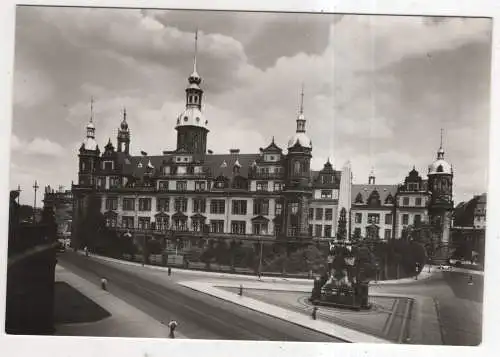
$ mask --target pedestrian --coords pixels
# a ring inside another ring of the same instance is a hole
[[[169,338],[175,338],[175,330],[178,325],[178,324],[175,320],[171,320],[168,325],[169,329],[170,329]]]
[[[316,307],[313,308],[312,315],[313,320],[316,320],[317,316],[318,307],[314,306]]]
[[[243,294],[243,287],[240,283],[239,294],[239,296],[242,296]]]
[[[469,275],[469,278],[468,285],[473,285],[473,279],[472,275]]]
[[[102,290],[105,290],[106,292],[107,288],[107,284],[108,282],[106,278],[104,277],[102,277],[101,280],[101,286]]]
[[[85,256],[88,257],[89,255],[88,247],[86,246],[85,245],[84,250]]]
[[[171,276],[172,272],[171,267],[168,267],[168,276]]]
[[[262,274],[259,270],[258,275],[258,279],[260,282]]]

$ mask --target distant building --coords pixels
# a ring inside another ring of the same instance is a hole
[[[43,198],[44,207],[52,207],[54,212],[57,226],[57,232],[58,238],[71,238],[72,222],[73,199],[71,190],[64,190],[62,186],[56,191],[49,186],[45,188],[44,200]]]
[[[255,241],[266,240],[306,241],[315,238],[333,239],[336,235],[337,224],[341,210],[346,209],[348,239],[355,235],[385,239],[400,238],[404,228],[419,221],[432,221],[442,226],[442,239],[447,241],[451,224],[453,167],[444,160],[444,151],[441,144],[436,159],[429,167],[427,179],[423,179],[414,168],[400,185],[377,185],[373,173],[367,185],[353,184],[350,162],[339,171],[328,160],[320,171],[311,170],[312,142],[306,132],[306,119],[303,109],[303,92],[299,111],[296,120],[296,131],[290,137],[285,151],[272,139],[268,146],[253,153],[240,153],[240,149],[232,149],[226,154],[214,154],[207,149],[209,122],[202,113],[203,92],[195,60],[193,72],[188,78],[185,109],[176,118],[177,144],[175,150],[165,151],[160,155],[149,155],[144,152],[139,156],[130,155],[131,136],[125,110],[118,129],[116,150],[110,139],[102,152],[95,140],[95,129],[92,110],[86,130],[86,137],[79,150],[78,183],[72,186],[74,214],[73,234],[78,239],[80,223],[89,209],[91,201],[97,200],[97,207],[106,219],[107,226],[122,233],[133,231],[136,235],[153,236],[163,239],[181,238],[187,247],[199,238],[210,237]]]
[[[452,244],[456,246],[465,242],[471,242],[471,245],[474,250],[484,254],[484,249],[486,229],[486,215],[487,193],[482,193],[484,194],[474,196],[470,201],[460,203],[455,207],[453,215]]]

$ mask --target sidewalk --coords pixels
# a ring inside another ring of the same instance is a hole
[[[60,324],[56,326],[56,335],[65,336],[92,336],[115,337],[129,337],[168,338],[169,332],[169,328],[143,312],[106,291],[104,291],[97,285],[89,281],[78,276],[70,271],[59,266],[56,266],[56,281],[62,281],[68,284],[109,312],[111,316],[97,322],[93,322],[66,324]],[[183,334],[176,332],[176,338],[187,338]]]

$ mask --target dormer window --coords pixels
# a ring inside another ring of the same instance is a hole
[[[355,203],[358,204],[362,204],[364,203],[363,198],[361,194],[362,193],[358,193],[355,199]]]
[[[165,175],[169,175],[171,171],[170,168],[170,166],[165,166],[163,169],[163,171]]]

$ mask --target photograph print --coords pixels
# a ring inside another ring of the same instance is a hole
[[[488,175],[492,20],[488,18],[345,14],[31,6],[17,6],[15,20],[13,107],[9,184],[10,190],[5,333],[13,335],[39,335],[221,340],[290,341],[475,346],[482,342],[483,288]]]

